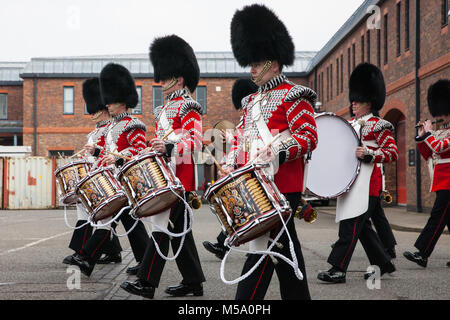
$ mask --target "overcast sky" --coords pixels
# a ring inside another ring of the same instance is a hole
[[[197,51],[231,51],[229,28],[231,19],[235,11],[248,4],[262,3],[272,9],[286,25],[294,41],[297,51],[319,51],[333,35],[364,1],[360,0],[261,0],[257,1],[237,0],[157,0],[1,0],[0,11],[0,30],[1,34],[0,61],[26,61],[33,57],[47,57],[136,53],[147,53],[150,44],[154,37],[172,34],[176,34],[185,39]]]

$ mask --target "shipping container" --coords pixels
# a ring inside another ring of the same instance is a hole
[[[54,198],[54,194],[52,186],[54,178],[53,179],[52,163],[51,159],[47,157],[15,157],[11,158],[4,158],[4,171],[3,199],[4,209],[43,209],[52,208],[52,198]]]

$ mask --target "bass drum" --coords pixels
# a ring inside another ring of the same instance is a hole
[[[306,188],[313,194],[321,198],[328,199],[336,198],[349,191],[359,174],[361,162],[355,155],[355,151],[359,144],[359,139],[357,133],[349,122],[343,118],[333,113],[324,113],[316,115],[315,119],[317,127],[318,139],[318,144],[315,150],[312,152],[311,159],[308,164],[306,179]]]

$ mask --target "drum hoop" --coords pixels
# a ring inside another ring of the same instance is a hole
[[[122,166],[118,174],[118,177],[121,177],[128,169],[142,160],[151,157],[157,157],[162,155],[161,153],[155,152],[151,152],[140,155],[139,155],[130,160]]]
[[[333,199],[338,197],[349,191],[356,180],[360,172],[361,168],[361,160],[359,160],[352,179],[343,190],[333,195],[326,197],[317,194],[307,188],[309,192],[313,195],[322,199]],[[315,116],[315,119],[319,118],[323,116],[333,116],[337,118],[343,122],[351,128],[353,134],[357,140],[359,139],[357,134],[354,128],[349,123],[346,119],[343,118],[332,112],[325,112],[319,114]]]
[[[93,209],[91,213],[89,214],[92,215],[94,218],[95,216],[95,215],[109,203],[113,201],[114,200],[124,197],[128,199],[126,194],[122,191],[118,191],[118,192],[111,196],[107,197],[101,202],[97,208]],[[112,216],[114,214],[113,212]]]
[[[223,177],[218,180],[206,190],[204,197],[207,199],[210,195],[210,193],[214,192],[216,189],[222,187],[222,185],[227,183],[231,180],[241,175],[257,169],[268,167],[268,165],[266,164],[259,164],[251,163],[253,164],[248,164],[234,171]]]
[[[89,168],[90,162],[86,160],[76,160],[71,162],[70,162],[60,167],[54,171],[54,175],[57,175],[64,170],[76,164],[87,164]]]

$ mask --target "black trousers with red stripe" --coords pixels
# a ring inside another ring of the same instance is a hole
[[[182,276],[182,284],[199,284],[205,281],[205,279],[192,231],[185,235],[184,243],[179,255],[175,260],[178,268]],[[138,278],[147,282],[154,287],[158,287],[165,264],[166,260],[160,256],[156,249],[154,241],[150,239],[147,247],[137,275]],[[181,237],[175,237],[170,239],[168,235],[162,232],[152,232],[153,236],[159,247],[161,252],[167,257],[169,250],[169,245],[171,244],[173,253],[176,253],[181,243]],[[173,228],[169,226],[168,231],[175,233],[180,233],[183,231],[184,217],[184,205],[180,200],[172,209],[170,215],[170,220],[173,224]]]
[[[414,246],[417,248],[423,257],[429,257],[433,251],[436,244],[444,229],[446,225],[449,231],[450,229],[450,190],[440,190],[436,192],[436,199],[428,220],[427,223],[416,241]]]
[[[89,224],[88,224],[81,228],[78,228],[80,226],[86,223],[88,221],[84,220],[78,220],[75,226],[77,229],[74,230],[72,236],[71,240],[69,244],[69,248],[75,251],[75,253],[81,253],[81,250],[85,244],[92,235],[93,231],[93,227]]]
[[[111,242],[115,239],[111,236],[112,232],[108,229],[96,229],[90,238],[86,243],[83,249],[83,255],[89,258],[91,263],[95,264],[100,257],[102,253],[108,253],[111,248]],[[141,261],[144,255],[145,249],[150,239],[142,221],[139,221],[133,230],[127,235],[135,258],[137,262]],[[120,215],[120,220],[127,232],[131,229],[136,221],[128,214],[130,210],[126,210]],[[111,225],[115,228],[115,222]]]
[[[307,279],[305,265],[300,243],[295,228],[295,223],[292,216],[287,223],[287,228],[294,245],[294,249],[298,262],[299,268],[303,275],[303,280],[299,280],[295,274],[293,268],[283,260],[277,259],[276,265],[268,255],[253,273],[245,279],[239,282],[235,298],[237,300],[263,300],[272,278],[275,269],[279,280],[281,297],[284,300],[311,300]],[[292,260],[289,244],[289,238],[285,232],[280,238],[279,242],[283,244],[282,250],[274,246],[274,251],[279,253]],[[254,266],[262,256],[255,254],[250,254],[245,262],[242,273],[243,275]],[[301,199],[301,193],[284,194],[290,205],[294,213]],[[276,236],[280,229],[273,232]]]
[[[397,243],[391,227],[389,222],[381,205],[380,205],[374,213],[371,218],[372,222],[384,248],[387,249],[393,249]]]
[[[370,196],[368,210],[363,214],[354,218],[344,220],[339,223],[339,239],[335,244],[327,260],[331,265],[340,269],[346,271],[350,262],[353,253],[358,240],[360,241],[365,251],[371,265],[376,265],[380,267],[384,265],[390,261],[390,257],[387,254],[381,242],[379,237],[372,227],[371,221],[370,219],[379,209],[381,205],[379,197]]]
[[[74,230],[71,240],[68,247],[75,251],[75,253],[81,254],[83,253],[82,249],[93,234],[93,228],[89,223],[83,227]],[[121,252],[122,250],[119,239],[116,235],[112,235],[112,238],[108,239],[103,248],[103,253],[111,255],[117,254]],[[86,220],[78,220],[75,227],[78,227],[86,223]]]

